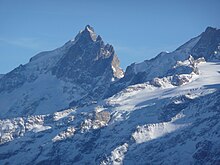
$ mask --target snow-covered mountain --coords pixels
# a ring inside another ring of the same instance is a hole
[[[125,88],[129,85],[132,85],[149,81],[157,77],[163,77],[169,74],[171,69],[176,65],[177,61],[183,61],[187,59],[191,56],[195,58],[195,59],[199,58],[204,57],[206,61],[220,61],[220,29],[209,27],[203,33],[196,37],[190,40],[172,52],[162,52],[152,59],[139,63],[134,63],[127,67],[124,77],[111,85],[111,90],[107,93],[107,97],[111,96],[121,90]]]
[[[84,31],[80,32],[74,41],[69,41],[62,47],[54,51],[41,53],[31,59],[29,63],[17,68],[0,79],[0,107],[1,111],[0,130],[0,164],[100,164],[104,165],[111,164],[117,165],[124,164],[164,164],[168,165],[179,164],[220,164],[220,62],[219,58],[220,52],[219,42],[220,35],[219,30],[209,27],[200,35],[192,39],[171,53],[164,52],[152,59],[138,64],[133,64],[128,67],[123,78],[123,72],[119,67],[119,62],[112,46],[104,44],[101,38],[95,34],[93,28],[87,26]],[[34,100],[40,100],[37,104]]]
[[[0,108],[1,110],[0,117],[12,117],[23,116],[33,114],[45,114],[69,107],[69,104],[73,105],[78,104],[87,104],[90,102],[97,100],[102,97],[111,82],[123,77],[123,72],[119,66],[119,61],[112,46],[104,43],[101,37],[96,35],[92,27],[88,26],[76,36],[74,40],[71,40],[61,47],[52,51],[42,52],[31,58],[29,64],[21,65],[10,72],[0,79]]]

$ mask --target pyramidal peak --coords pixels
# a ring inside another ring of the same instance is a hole
[[[76,37],[72,40],[70,40],[76,42],[80,40],[85,40],[95,42],[97,40],[97,36],[94,30],[94,28],[89,25],[85,25],[87,26],[83,29],[85,30],[81,30]]]
[[[95,41],[96,41],[97,37],[96,32],[95,34],[94,28],[89,25],[86,26],[84,31],[90,32],[89,33],[89,34],[92,40]]]
[[[91,75],[96,76],[101,75],[108,72],[113,72],[113,77],[118,78],[122,77],[123,73],[123,72],[119,67],[119,60],[114,50],[113,46],[109,44],[105,44],[101,37],[95,33],[94,28],[89,25],[86,25],[84,29],[79,32],[75,38],[75,39],[68,51],[66,52],[62,58],[57,64],[54,68],[61,68],[59,69],[55,69],[57,74],[60,69],[58,76],[58,77],[63,76],[68,72],[66,69],[65,73],[63,70],[64,68],[69,69],[67,70],[71,69],[71,75],[77,70],[82,69],[80,70],[85,71]],[[66,76],[69,77],[73,77],[71,76]],[[94,73],[90,72],[94,71]],[[75,78],[78,76],[74,76]]]

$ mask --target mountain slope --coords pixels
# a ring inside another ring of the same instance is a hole
[[[81,164],[122,164],[123,161],[126,164],[143,164],[147,163],[152,164],[182,164],[197,163],[202,164],[208,161],[212,164],[218,164],[220,152],[219,147],[220,123],[219,119],[220,111],[219,103],[220,97],[220,75],[219,77],[220,63],[202,63],[198,66],[200,73],[196,79],[182,86],[156,87],[152,85],[144,83],[128,87],[127,89],[100,103],[81,108],[74,108],[61,111],[52,114],[33,116],[3,120],[0,122],[1,126],[1,137],[0,158],[2,163],[17,164],[21,163],[26,164],[31,162],[35,164],[68,164],[72,163]]]

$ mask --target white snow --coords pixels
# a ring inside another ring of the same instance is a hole
[[[46,116],[42,115],[37,115],[39,116],[32,116],[28,117],[27,121],[25,126],[27,131],[32,131],[36,133],[39,132],[44,131],[48,129],[52,129],[51,128],[50,126],[44,126],[44,117]]]
[[[178,114],[169,122],[159,123],[143,125],[144,126],[137,126],[137,130],[132,134],[132,136],[136,142],[136,143],[140,143],[147,142],[147,141],[155,139],[166,135],[167,134],[177,130],[185,126],[190,125],[188,124],[176,124],[175,121],[185,116],[183,115]]]
[[[68,116],[73,112],[76,110],[74,109],[68,109],[66,110],[65,110],[57,112],[54,113],[54,118],[53,116],[55,122],[56,121],[57,121]]]
[[[172,97],[179,95],[184,95],[189,93],[190,92],[191,94],[200,93],[202,89],[206,88],[210,88],[208,90],[213,92],[216,88],[220,88],[219,84],[220,80],[220,62],[213,63],[209,62],[205,63],[202,63],[198,64],[198,66],[200,74],[194,77],[191,82],[187,83],[184,85],[176,87],[172,86],[168,84],[166,88],[157,88],[147,84],[141,84],[132,86],[108,99],[107,102],[112,105],[121,105],[114,108],[117,111],[123,110],[121,111],[132,111],[138,108],[137,107],[136,105],[142,102],[149,100]],[[131,89],[135,89],[134,91]],[[148,104],[152,104],[152,101],[151,103]],[[196,89],[198,90],[193,90]]]

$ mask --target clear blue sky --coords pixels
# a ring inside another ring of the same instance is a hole
[[[102,36],[104,41],[113,45],[120,59],[122,68],[124,68],[133,62],[139,62],[153,57],[162,51],[172,51],[191,38],[200,34],[207,26],[220,27],[220,0],[107,0],[15,0],[0,0],[0,73],[5,73],[11,70],[20,64],[25,64],[33,56],[37,53],[44,50],[50,50],[61,46],[70,39],[74,38],[76,34],[88,24],[94,27],[95,31]]]

